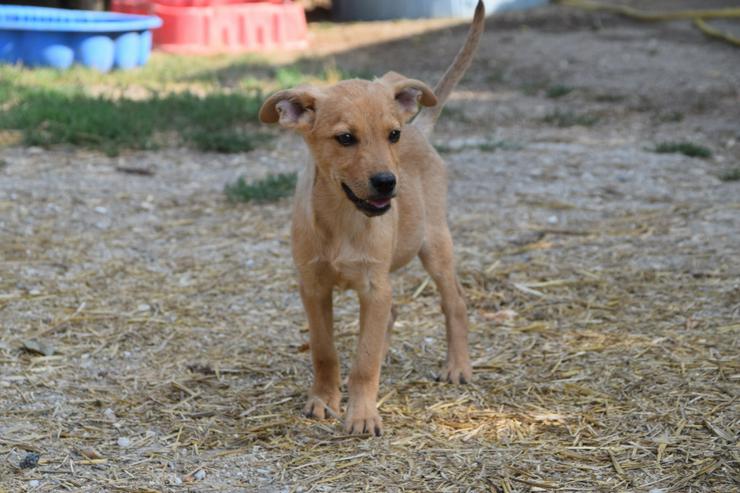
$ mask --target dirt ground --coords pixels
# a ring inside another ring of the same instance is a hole
[[[687,23],[643,24],[608,15],[550,7],[491,19],[476,61],[443,115],[434,138],[450,168],[450,217],[461,278],[469,303],[475,382],[464,387],[439,384],[432,379],[444,357],[444,330],[436,293],[417,261],[393,278],[400,310],[392,348],[381,377],[381,412],[387,432],[380,439],[346,437],[338,421],[315,422],[299,415],[311,377],[306,328],[289,254],[289,200],[266,206],[226,202],[222,186],[237,177],[300,169],[306,151],[297,137],[282,134],[270,148],[237,155],[202,154],[182,149],[129,153],[113,158],[80,149],[4,148],[0,158],[0,492],[117,491],[267,492],[300,491],[577,491],[737,492],[740,376],[740,182],[718,178],[740,164],[740,49],[705,38]],[[463,25],[332,54],[340,68],[380,74],[391,69],[429,82],[438,79],[464,38]],[[349,292],[334,297],[338,342],[346,375],[357,329],[357,304]],[[706,159],[652,152],[657,143],[684,140],[710,148],[713,156]],[[314,27],[316,47],[339,31],[364,27]],[[31,339],[53,346],[46,357],[22,348]],[[130,175],[116,170],[123,165],[148,168],[153,176]],[[20,468],[29,452],[40,454],[37,467]]]

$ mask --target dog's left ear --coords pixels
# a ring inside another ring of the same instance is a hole
[[[391,88],[395,95],[395,99],[402,112],[407,119],[413,116],[418,112],[419,104],[426,106],[435,106],[437,103],[437,99],[432,90],[424,83],[418,80],[406,78],[405,76],[392,71],[387,73],[378,80],[382,83]]]

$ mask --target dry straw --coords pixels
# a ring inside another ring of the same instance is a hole
[[[638,252],[623,246],[638,238],[644,243],[674,220],[676,212],[621,215],[577,231],[540,231],[495,251],[476,239],[475,217],[459,214],[456,236],[461,238],[461,275],[470,306],[476,383],[460,387],[434,383],[433,374],[444,355],[443,330],[436,291],[417,267],[399,275],[395,284],[400,313],[392,350],[384,369],[379,406],[388,431],[380,440],[345,436],[337,419],[317,423],[298,414],[310,379],[305,327],[287,247],[288,204],[235,207],[224,202],[204,213],[204,203],[187,203],[165,211],[154,242],[141,248],[136,228],[120,226],[95,235],[81,229],[61,234],[53,220],[38,223],[33,235],[0,242],[0,311],[2,315],[0,449],[0,490],[15,493],[39,482],[34,491],[178,491],[191,484],[189,491],[379,491],[732,491],[737,485],[738,380],[737,337],[740,326],[729,314],[739,295],[720,268],[691,273],[637,268],[627,261]],[[337,295],[337,339],[346,366],[356,333],[356,304],[348,294]],[[39,466],[23,470],[18,465],[28,451],[40,454]],[[37,283],[22,277],[36,269]]]

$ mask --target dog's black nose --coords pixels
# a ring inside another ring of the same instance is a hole
[[[396,178],[394,174],[389,172],[382,172],[372,176],[370,180],[372,187],[380,194],[389,195],[393,192],[396,185]]]

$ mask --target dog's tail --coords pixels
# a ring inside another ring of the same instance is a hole
[[[438,102],[434,107],[425,108],[418,114],[413,123],[426,135],[430,135],[439,116],[451,92],[461,79],[470,65],[477,48],[484,29],[485,19],[485,9],[483,0],[479,0],[475,12],[465,43],[456,56],[452,63],[434,89]]]

